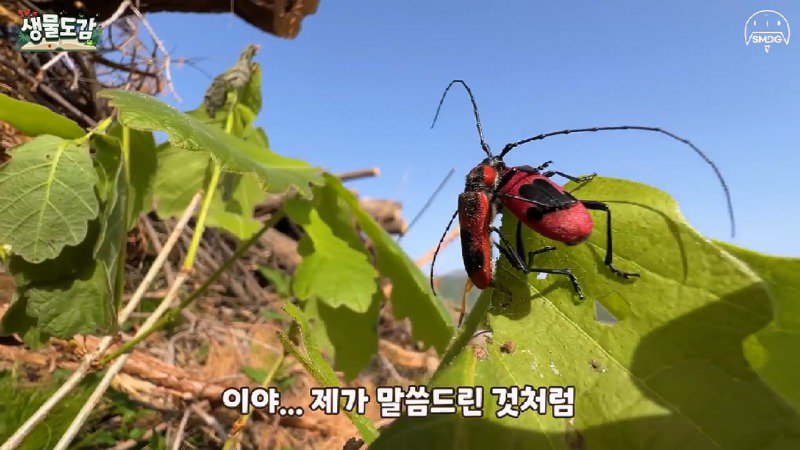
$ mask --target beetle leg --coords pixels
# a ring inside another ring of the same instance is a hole
[[[596,176],[596,172],[586,176],[577,176],[579,177],[569,175],[559,171],[548,171],[541,174],[544,176],[550,178],[554,176],[554,175],[558,175],[568,179],[575,182],[580,183],[586,182],[592,180]]]
[[[559,269],[538,268],[529,266],[532,260],[533,255],[550,251],[555,250],[555,247],[547,247],[534,251],[528,253],[529,264],[523,263],[521,255],[525,253],[521,238],[521,230],[518,224],[517,235],[517,245],[522,246],[520,251],[514,251],[509,243],[495,226],[490,229],[498,234],[503,245],[496,243],[494,244],[499,250],[512,264],[512,265],[526,274],[533,273],[540,273],[557,274],[567,276],[570,280],[581,301],[585,298],[583,292],[577,279],[569,268]]]
[[[605,211],[607,219],[606,230],[606,244],[605,265],[615,274],[625,279],[628,279],[632,277],[639,277],[640,273],[633,273],[621,271],[613,265],[612,237],[611,214],[610,208],[604,203],[597,201],[580,201],[587,209],[592,210]]]
[[[556,250],[556,247],[548,246],[536,250],[528,252],[528,264],[529,266],[533,264],[533,260],[535,256],[536,255]]]
[[[530,267],[533,263],[533,259],[535,255],[544,253],[556,250],[556,248],[551,246],[547,246],[534,251],[530,251],[526,253],[522,236],[522,230],[521,228],[522,222],[518,220],[516,228],[516,251],[520,258],[524,255],[526,256],[526,266]]]
[[[539,273],[556,274],[567,276],[570,280],[580,300],[583,300],[585,297],[576,277],[574,275],[569,268],[559,269],[554,269],[540,268],[530,267],[527,269],[531,272]]]
[[[496,242],[494,244],[498,249],[512,264],[516,268],[526,273],[527,275],[527,266],[522,259],[520,254],[514,251],[510,244],[501,233],[499,229],[495,227],[491,227],[491,231],[496,232],[501,241],[502,245]]]

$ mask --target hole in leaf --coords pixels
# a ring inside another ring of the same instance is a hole
[[[599,323],[612,326],[618,324],[618,319],[606,308],[602,304],[597,301],[594,302],[595,310],[595,320]]]

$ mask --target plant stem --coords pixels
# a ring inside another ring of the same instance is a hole
[[[212,174],[205,190],[206,194],[200,212],[198,216],[194,233],[183,265],[182,270],[191,273],[199,246],[202,239],[205,226],[206,219],[222,173],[222,166],[212,159]],[[225,133],[231,134],[233,128],[235,110],[238,97],[234,96],[231,107],[226,119]]]
[[[199,213],[197,219],[195,230],[183,265],[182,270],[189,273],[193,270],[196,254],[201,242],[205,226],[206,218],[222,172],[220,165],[213,161],[213,171],[210,180],[205,189],[206,193]]]
[[[130,152],[130,128],[123,124],[122,127],[122,158],[125,192],[123,210],[123,221],[125,228],[121,238],[120,251],[117,262],[117,269],[114,293],[117,310],[120,308],[124,292],[125,272],[125,263],[127,244],[128,219],[130,212],[129,189],[131,185]]]

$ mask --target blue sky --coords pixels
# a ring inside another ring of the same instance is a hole
[[[574,174],[594,173],[640,181],[663,189],[676,198],[689,222],[705,235],[771,254],[800,256],[797,220],[800,208],[800,155],[800,36],[768,53],[744,44],[743,23],[757,9],[775,9],[800,31],[800,3],[787,1],[560,2],[391,2],[322,0],[318,13],[305,19],[301,35],[291,42],[266,35],[231,15],[156,14],[149,19],[174,56],[200,59],[195,64],[213,75],[231,66],[242,47],[251,41],[263,45],[257,59],[264,71],[264,109],[258,123],[266,129],[274,151],[306,160],[334,172],[376,166],[382,169],[381,177],[349,184],[363,196],[394,198],[403,202],[406,218],[415,214],[451,167],[457,173],[402,244],[414,258],[435,244],[454,209],[466,172],[482,159],[467,98],[460,90],[450,93],[435,131],[428,128],[442,91],[451,78],[467,79],[477,97],[488,142],[494,147],[546,131],[585,126],[629,124],[662,126],[692,140],[715,160],[729,181],[738,220],[738,236],[730,241],[723,194],[710,169],[690,149],[654,133],[626,132],[559,137],[516,149],[506,160],[513,165],[554,160],[558,170]],[[172,73],[185,110],[197,106],[210,79],[199,71],[185,66]],[[442,271],[461,267],[458,245],[451,246],[441,259]]]

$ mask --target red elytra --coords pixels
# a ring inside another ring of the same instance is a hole
[[[545,183],[561,194],[571,197],[561,186],[539,173],[524,172],[511,167],[508,171],[509,181],[502,187],[502,192],[514,196],[502,198],[503,206],[527,226],[542,235],[550,239],[570,245],[574,245],[582,242],[588,238],[593,228],[593,223],[588,211],[581,203],[576,201],[568,206],[551,212],[539,214],[534,206],[528,201],[521,200],[524,188],[539,183]]]

